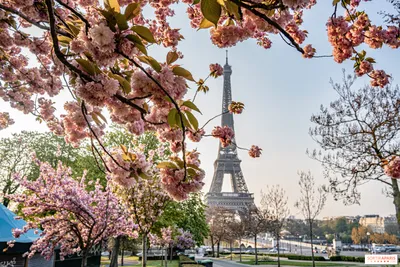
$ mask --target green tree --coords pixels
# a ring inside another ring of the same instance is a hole
[[[341,217],[341,218],[336,219],[335,228],[336,233],[339,234],[343,233],[347,233],[348,228],[347,221],[345,217]]]
[[[197,194],[192,194],[186,201],[178,202],[172,201],[168,203],[164,212],[158,221],[154,226],[153,232],[159,233],[160,229],[169,226],[177,228],[181,228],[186,231],[190,231],[197,246],[204,245],[204,239],[208,236],[209,230],[208,224],[207,224],[205,211],[206,207],[201,198],[201,194],[199,193]]]
[[[106,182],[105,175],[96,162],[96,159],[92,156],[91,151],[89,146],[84,146],[76,148],[65,142],[63,138],[50,133],[43,133],[24,131],[23,132],[14,134],[10,137],[0,139],[0,188],[2,195],[2,202],[6,207],[10,202],[3,196],[16,193],[19,187],[19,185],[13,177],[14,173],[18,173],[31,179],[36,179],[39,175],[39,168],[37,164],[33,162],[32,155],[35,154],[38,159],[43,162],[48,162],[54,169],[59,161],[72,169],[72,177],[80,177],[85,169],[87,172],[87,181],[100,179],[104,186]]]

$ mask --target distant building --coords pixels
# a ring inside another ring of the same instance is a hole
[[[359,224],[368,228],[373,232],[376,233],[384,233],[386,228],[387,227],[391,225],[397,225],[397,220],[395,216],[381,217],[378,215],[366,215],[362,217],[361,217],[359,221]]]

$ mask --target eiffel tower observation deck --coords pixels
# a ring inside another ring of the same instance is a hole
[[[218,155],[214,165],[214,174],[211,186],[209,192],[205,195],[205,200],[208,206],[216,206],[239,211],[243,210],[250,206],[254,206],[254,197],[252,193],[249,193],[240,165],[241,161],[238,157],[235,138],[232,145],[224,148],[219,143]],[[228,112],[228,107],[232,100],[231,79],[232,69],[228,62],[228,56],[226,56],[226,64],[224,65],[223,80],[224,78],[223,89],[222,111],[221,126],[227,126],[234,130],[234,125],[233,114]],[[231,180],[232,192],[222,192],[222,187],[224,180],[226,173]]]

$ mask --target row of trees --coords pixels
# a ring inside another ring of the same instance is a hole
[[[352,229],[351,238],[354,244],[367,244],[371,243],[384,244],[384,243],[391,244],[399,244],[399,240],[397,236],[393,234],[385,233],[375,233],[370,229],[364,226],[360,226]]]
[[[210,233],[209,237],[212,247],[213,256],[215,256],[214,246],[217,245],[217,257],[219,257],[220,242],[227,242],[232,249],[232,244],[238,241],[240,248],[240,262],[241,260],[241,242],[243,238],[251,238],[254,240],[255,254],[255,263],[258,264],[257,241],[261,233],[271,233],[277,242],[278,260],[278,266],[280,266],[280,251],[279,242],[282,236],[282,232],[287,224],[289,214],[288,199],[284,190],[279,186],[268,187],[266,191],[261,193],[262,198],[260,207],[249,207],[238,213],[232,211],[221,207],[210,207],[207,211],[207,219],[210,229]],[[307,223],[307,227],[309,236],[313,236],[313,228],[316,218],[320,213],[325,205],[326,197],[326,193],[319,187],[315,187],[315,181],[310,172],[301,172],[299,182],[301,197],[296,203],[295,207],[301,211]],[[311,249],[313,246],[313,241],[311,237]],[[313,260],[315,255],[312,255]]]

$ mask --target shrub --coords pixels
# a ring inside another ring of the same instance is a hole
[[[330,261],[339,261],[356,262],[365,262],[365,257],[361,257],[347,256],[331,256],[330,259]]]
[[[180,262],[185,261],[194,261],[192,260],[187,256],[183,255],[182,254],[181,256],[180,254],[179,259]]]
[[[288,258],[290,260],[305,260],[310,261],[312,260],[312,256],[295,255],[288,255],[287,259]],[[314,256],[314,260],[317,261],[325,261],[325,258],[321,256]]]

